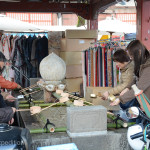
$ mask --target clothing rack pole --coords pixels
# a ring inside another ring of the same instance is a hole
[[[131,41],[127,40],[123,40],[119,41],[109,41],[103,40],[105,41],[98,40],[98,41],[90,43],[91,44],[101,44],[114,43],[114,44],[117,43],[117,44],[120,43],[126,42],[126,43]]]
[[[32,34],[37,33],[48,33],[48,31],[44,32],[43,31],[41,32],[31,32],[33,31],[29,32],[13,32],[9,31],[11,32],[7,31],[9,32],[3,32],[6,33],[34,33]]]

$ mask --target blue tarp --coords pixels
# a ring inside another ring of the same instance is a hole
[[[129,33],[124,35],[126,41],[127,40],[132,40],[136,39],[136,33]]]
[[[39,147],[38,146],[37,150],[78,150],[77,146],[73,143],[70,143],[68,144],[55,145],[51,146]]]

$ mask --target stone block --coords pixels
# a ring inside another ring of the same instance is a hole
[[[37,83],[41,78],[30,78],[30,85],[33,85]]]
[[[67,132],[70,137],[87,136],[106,134],[107,132],[107,110],[105,107],[101,106],[85,106],[83,107],[68,107],[67,110]]]

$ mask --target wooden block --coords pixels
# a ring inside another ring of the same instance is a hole
[[[77,51],[75,52],[80,51],[80,52],[87,49],[91,46],[91,42],[92,43],[96,40],[92,39],[61,39],[61,51],[67,51],[71,52],[72,51]]]
[[[59,99],[60,103],[62,103],[66,102],[70,99],[68,97],[62,97]]]
[[[63,93],[63,90],[58,90],[57,88],[56,93],[59,94]]]
[[[74,105],[77,106],[83,106],[83,101],[79,100],[74,100]]]
[[[98,30],[66,30],[65,34],[66,36],[66,38],[76,39],[81,38],[85,39],[84,38],[90,39],[88,38],[93,38],[97,39],[98,35]]]
[[[65,61],[66,65],[81,65],[82,63],[82,52],[60,52],[60,57]]]
[[[69,93],[61,93],[61,96],[64,97],[69,97]]]
[[[67,65],[66,68],[66,78],[75,78],[82,77],[82,65]]]

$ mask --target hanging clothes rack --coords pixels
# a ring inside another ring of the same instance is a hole
[[[48,55],[48,33],[44,32],[17,32],[9,33],[4,33],[3,39],[0,40],[1,51],[3,52],[7,59],[11,61],[13,66],[17,69],[10,71],[13,72],[10,76],[10,80],[12,78],[14,78],[14,81],[23,87],[27,87],[30,85],[29,78],[35,78],[40,77],[39,69],[39,65],[42,59]],[[43,34],[43,36],[42,37],[39,35]],[[27,35],[29,36],[24,36]]]
[[[91,47],[85,50],[84,53],[84,71],[86,78],[84,79],[86,83],[86,86],[99,87],[112,87],[116,86],[119,82],[119,71],[117,67],[116,68],[116,64],[112,59],[113,55],[116,50],[121,48],[124,49],[130,42],[129,40],[125,40],[113,41],[109,39],[105,39],[107,40],[99,40],[95,42],[91,43]]]

